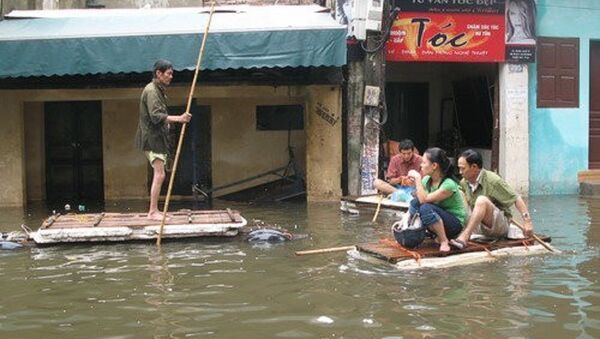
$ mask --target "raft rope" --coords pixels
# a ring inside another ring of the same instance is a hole
[[[412,251],[400,245],[397,241],[388,238],[384,238],[379,240],[379,243],[385,245],[395,248],[405,253],[414,258],[418,266],[421,266],[421,256],[418,252]]]
[[[466,244],[467,246],[472,245],[476,247],[476,248],[483,249],[490,257],[495,258],[497,257],[487,248],[487,247],[482,244],[475,242],[466,241],[468,242]]]

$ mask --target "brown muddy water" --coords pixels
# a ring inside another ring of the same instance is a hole
[[[240,210],[248,220],[257,219],[311,235],[307,239],[281,244],[256,246],[239,240],[214,239],[189,242],[166,242],[160,251],[151,243],[59,246],[0,252],[0,338],[180,338],[195,337],[234,338],[391,338],[470,337],[493,338],[509,337],[588,338],[600,337],[600,200],[586,200],[573,196],[531,197],[530,206],[537,232],[554,236],[553,245],[565,252],[560,255],[505,258],[494,262],[442,269],[400,272],[385,264],[374,265],[351,257],[343,252],[300,257],[293,255],[296,250],[348,245],[388,237],[389,224],[371,224],[371,216],[354,217],[339,213],[337,203],[322,204],[288,203],[261,205],[217,203],[215,207],[232,207]],[[16,230],[22,222],[36,229],[48,212],[45,206],[32,205],[25,209],[0,209],[0,227],[2,231]],[[143,211],[146,204],[127,202],[106,202],[107,211]]]

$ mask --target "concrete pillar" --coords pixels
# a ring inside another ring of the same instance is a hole
[[[379,146],[379,128],[378,124],[380,119],[379,116],[380,114],[378,108],[367,107],[365,110],[365,117],[363,123],[363,140],[361,158],[361,188],[360,195],[376,194],[377,192],[373,184],[374,180],[378,178]]]
[[[361,190],[360,195],[373,194],[378,193],[373,184],[374,180],[378,178],[379,164],[379,144],[381,108],[370,106],[361,98],[364,108],[364,114],[362,136],[361,171]],[[382,94],[385,90],[385,61],[384,48],[374,52],[368,52],[364,61],[365,65],[364,75],[365,85],[377,87]],[[369,33],[366,42],[368,50],[375,50],[375,47],[379,45],[380,34]],[[378,99],[381,105],[381,93]]]
[[[364,89],[364,63],[361,61],[352,61],[348,63],[348,73],[349,77],[347,86],[348,114],[346,123],[347,147],[347,156],[346,161],[348,176],[348,194],[358,196],[361,191],[361,169],[360,162],[362,147],[361,143],[363,103],[362,96]]]
[[[0,99],[2,103],[0,107],[0,118],[2,122],[0,125],[0,134],[2,137],[2,142],[0,142],[0,170],[0,178],[2,178],[2,185],[0,185],[0,206],[22,206],[26,204],[25,183],[24,139],[23,102],[18,99],[5,96]]]
[[[317,201],[336,200],[341,197],[342,145],[341,99],[342,97],[341,88],[333,86],[309,86],[307,90],[306,119],[305,129],[306,133],[306,184],[308,201]]]
[[[528,76],[528,66],[524,64],[500,64],[499,70],[500,86],[499,94],[500,102],[499,173],[520,195],[527,195],[529,190],[529,140],[528,111],[528,91],[529,87]]]

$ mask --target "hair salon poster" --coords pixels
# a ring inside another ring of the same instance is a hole
[[[387,61],[430,61],[453,62],[533,62],[535,58],[535,38],[532,29],[525,29],[525,22],[530,23],[528,27],[532,28],[536,26],[532,20],[535,16],[535,7],[534,0],[396,0],[396,6],[400,7],[400,13],[393,23],[386,47]],[[524,14],[509,16],[510,2],[527,2],[533,10],[525,13],[531,13],[531,19],[523,20]]]
[[[506,52],[506,62],[529,63],[535,62],[536,41],[535,26],[536,8],[534,0],[506,0],[506,32],[505,36]]]

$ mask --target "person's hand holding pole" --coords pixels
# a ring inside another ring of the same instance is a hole
[[[191,121],[192,115],[186,111],[179,116],[181,124],[182,123],[187,123]]]

